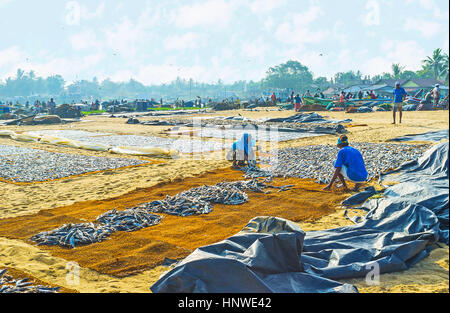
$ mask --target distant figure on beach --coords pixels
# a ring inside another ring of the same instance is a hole
[[[434,89],[432,90],[433,104],[433,109],[436,109],[438,106],[440,99],[440,93],[439,84],[436,84]]]
[[[275,107],[276,104],[276,100],[277,101],[275,93],[273,93],[271,97],[272,103]]]
[[[246,161],[248,165],[252,164],[256,164],[256,156],[254,150],[256,148],[256,144],[255,140],[253,140],[251,135],[247,133],[244,133],[239,141],[233,142],[231,149],[231,158],[230,158],[233,162],[232,168],[236,169],[240,167],[245,165]]]
[[[297,94],[294,99],[295,99],[295,103],[294,106],[295,112],[298,112],[302,106],[301,103],[301,98],[299,94]]]
[[[393,121],[392,125],[396,123],[396,112],[398,109],[399,113],[399,122],[401,125],[402,119],[402,104],[407,94],[404,88],[401,87],[399,82],[396,82],[394,91],[393,92]]]
[[[363,158],[359,150],[349,146],[348,138],[344,135],[339,137],[337,143],[337,147],[340,149],[338,153],[337,158],[334,164],[335,171],[331,180],[329,184],[322,190],[329,191],[338,177],[345,190],[349,191],[345,181],[346,179],[356,184],[352,190],[353,191],[358,191],[361,186],[367,179],[368,175]]]
[[[48,104],[49,112],[50,114],[54,114],[56,109],[56,103],[55,103],[53,98],[51,98],[49,103]]]
[[[344,107],[345,99],[345,93],[343,90],[340,94],[339,99],[339,105],[342,107]]]

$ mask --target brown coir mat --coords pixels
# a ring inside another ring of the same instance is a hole
[[[187,256],[196,248],[223,240],[235,234],[245,226],[249,220],[257,216],[277,216],[297,222],[304,221],[313,221],[336,210],[339,203],[349,195],[340,191],[328,192],[321,191],[324,186],[308,180],[291,178],[283,179],[273,180],[273,185],[295,185],[292,190],[267,194],[248,192],[250,202],[240,205],[229,205],[215,204],[212,213],[197,216],[181,217],[164,214],[160,224],[133,232],[116,232],[106,241],[72,249],[62,248],[58,246],[40,246],[40,248],[58,257],[77,262],[82,266],[106,274],[123,277],[138,273],[162,264],[165,258],[181,259]],[[122,196],[98,201],[88,201],[54,209],[46,210],[43,202],[43,210],[36,214],[5,219],[0,220],[0,237],[23,240],[30,244],[37,245],[28,239],[39,232],[52,230],[66,223],[78,223],[94,221],[101,214],[114,208],[120,210],[155,200],[163,199],[167,195],[172,195],[204,184],[212,185],[225,180],[230,181],[243,180],[242,171],[232,170],[227,168],[195,177],[161,184],[148,188],[139,189]]]

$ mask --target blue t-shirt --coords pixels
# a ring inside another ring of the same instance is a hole
[[[368,176],[368,173],[365,166],[363,158],[360,152],[356,149],[352,147],[348,146],[339,150],[335,164],[334,163],[335,168],[346,166],[347,168],[347,175],[351,180],[361,182],[366,180]]]
[[[400,87],[399,89],[394,89],[393,93],[395,97],[394,101],[395,103],[399,103],[403,102],[403,95],[407,95],[407,94],[404,88]]]

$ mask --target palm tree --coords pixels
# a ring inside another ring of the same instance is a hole
[[[449,56],[448,54],[444,54],[442,65],[442,68],[440,73],[440,77],[441,77],[446,81],[448,82],[449,80]]]
[[[400,77],[404,69],[404,66],[400,66],[400,64],[396,63],[398,64],[392,64],[392,68],[393,76],[395,79],[401,78]]]
[[[437,49],[433,51],[433,55],[431,57],[429,56],[424,60],[422,62],[424,69],[429,69],[433,72],[433,76],[436,80],[439,77],[442,70],[444,59],[444,54],[443,56],[442,51],[439,47]]]

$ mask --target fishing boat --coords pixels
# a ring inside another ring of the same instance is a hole
[[[311,97],[303,97],[303,101],[305,105],[309,105],[318,104],[323,106],[327,106],[334,101],[330,99],[326,99]]]

